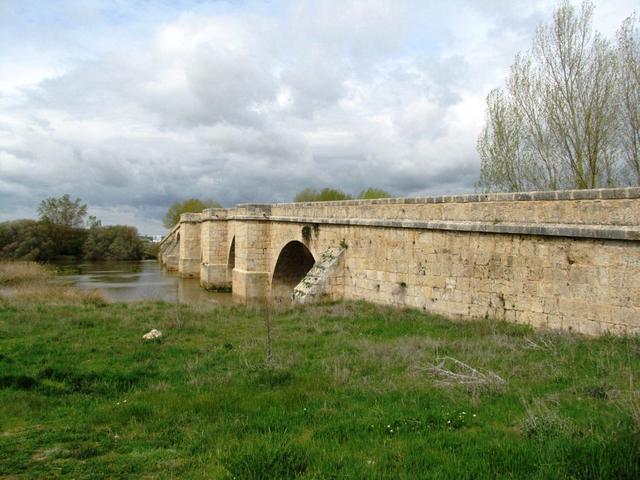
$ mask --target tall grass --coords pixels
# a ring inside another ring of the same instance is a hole
[[[52,270],[42,265],[35,262],[23,261],[0,261],[0,286],[10,286],[43,281],[51,278],[53,274]]]
[[[4,291],[0,290],[0,302],[12,302],[62,305],[80,303],[84,304],[103,305],[107,303],[104,297],[97,291],[89,291],[81,290],[60,282],[55,282],[55,270],[36,262],[18,261],[0,261],[0,287],[5,287]]]

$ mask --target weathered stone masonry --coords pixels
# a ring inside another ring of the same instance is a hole
[[[161,261],[184,276],[199,277],[204,288],[233,288],[234,296],[243,300],[292,297],[303,302],[323,296],[330,298],[361,299],[377,303],[413,307],[456,317],[479,318],[490,317],[542,327],[570,329],[593,335],[610,333],[640,333],[640,188],[474,195],[265,205],[242,205],[228,209],[211,209],[199,214],[186,214],[161,243]]]

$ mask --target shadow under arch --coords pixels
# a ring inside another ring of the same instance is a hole
[[[235,235],[232,239],[231,245],[229,249],[227,261],[227,281],[231,283],[232,281],[232,273],[235,266]]]
[[[313,266],[316,261],[309,249],[299,241],[295,240],[286,244],[282,249],[278,257],[274,270],[271,283],[271,296],[273,301],[280,302],[284,302],[292,300],[293,290],[297,284],[301,281]]]

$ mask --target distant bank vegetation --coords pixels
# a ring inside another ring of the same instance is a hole
[[[173,203],[169,208],[163,220],[163,224],[166,228],[170,229],[180,221],[180,215],[184,213],[199,213],[206,209],[213,208],[222,208],[221,204],[214,200],[210,199],[203,200],[192,198]],[[324,188],[319,190],[311,188],[305,188],[296,194],[293,200],[295,202],[310,202],[327,201],[350,200],[354,199],[354,196],[339,189],[331,188]],[[367,188],[359,193],[355,198],[358,199],[367,199],[388,198],[394,196],[390,193],[380,188]]]
[[[68,194],[58,198],[49,198],[41,202],[38,210],[39,220],[24,219],[0,223],[0,259],[13,260],[49,261],[62,258],[69,258],[95,260],[139,260],[149,256],[153,248],[149,243],[140,239],[136,228],[124,225],[103,226],[97,218],[90,216],[86,221],[87,207],[80,199],[71,200]]]
[[[173,203],[169,208],[163,220],[163,224],[167,229],[171,229],[174,225],[178,223],[180,219],[180,215],[184,213],[199,213],[208,208],[222,208],[221,204],[211,199],[203,200],[191,198],[180,202]]]
[[[295,195],[294,202],[307,202],[326,201],[349,200],[354,199],[352,195],[338,189],[329,188],[325,188],[318,190],[311,188],[306,188]],[[384,190],[377,188],[367,188],[359,193],[355,199],[367,199],[387,198],[392,197],[392,194]]]

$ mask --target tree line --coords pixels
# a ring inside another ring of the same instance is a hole
[[[145,258],[156,258],[158,245],[141,239],[135,227],[124,225],[103,226],[100,220],[93,216],[88,216],[87,206],[78,197],[74,200],[67,194],[58,198],[52,197],[41,201],[38,208],[38,220],[22,219],[0,223],[0,259],[43,261],[67,258],[93,260],[137,260]],[[221,208],[220,204],[213,200],[188,199],[183,201],[173,203],[168,209],[163,222],[166,228],[170,228],[177,224],[182,213],[198,213],[208,208]],[[299,192],[293,200],[297,202],[341,200],[353,199],[353,196],[339,189],[327,188],[316,190],[307,188]],[[374,187],[361,191],[357,198],[382,198],[391,196],[388,192]]]
[[[87,207],[78,197],[73,201],[68,194],[57,198],[47,198],[40,203],[38,208],[39,220],[24,219],[0,223],[0,258],[39,261],[49,261],[61,258],[83,258],[89,260],[137,260],[153,255],[151,246],[140,239],[136,228],[124,225],[102,226],[101,221],[91,215],[87,218]]]
[[[181,213],[199,213],[208,208],[222,208],[221,204],[212,199],[203,200],[191,198],[186,200],[173,203],[169,208],[163,220],[163,225],[169,229],[179,222]],[[354,196],[339,189],[331,188],[316,189],[310,188],[306,188],[295,194],[293,202],[308,202],[325,201],[348,200],[354,199]],[[361,191],[355,198],[360,199],[366,199],[387,198],[392,196],[390,193],[382,189],[372,187]]]
[[[481,172],[477,187],[485,191],[517,191],[578,188],[583,189],[640,184],[640,17],[635,12],[624,21],[618,30],[615,42],[609,41],[592,27],[594,8],[592,3],[586,1],[578,8],[565,1],[555,12],[552,21],[538,27],[532,48],[516,56],[505,87],[493,90],[487,97],[486,123],[479,137],[477,146],[481,161]]]
[[[355,199],[352,195],[345,192],[339,189],[329,188],[325,188],[318,190],[311,188],[307,188],[295,194],[294,202],[309,202],[324,201],[347,200]],[[355,198],[358,199],[367,199],[388,198],[392,196],[389,192],[378,188],[374,188],[370,187],[360,192]]]

